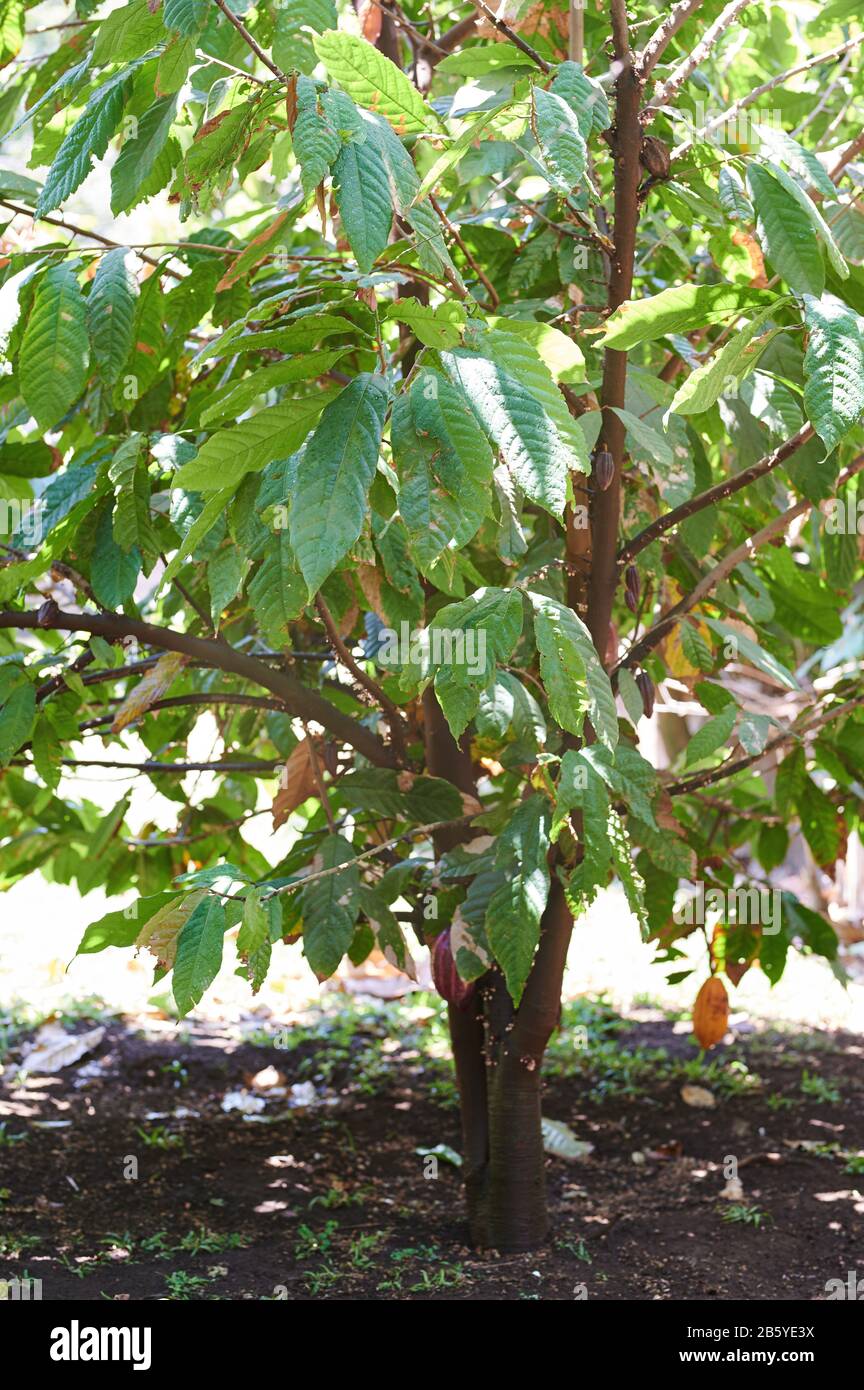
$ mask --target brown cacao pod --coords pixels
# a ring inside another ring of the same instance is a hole
[[[669,178],[671,165],[669,151],[666,145],[656,137],[645,135],[643,139],[640,152],[640,162],[653,179],[664,180]]]
[[[611,453],[605,449],[599,449],[594,457],[594,477],[598,487],[604,491],[610,486],[614,475],[614,459]]]
[[[450,929],[446,928],[436,939],[432,948],[432,974],[435,987],[440,996],[447,1002],[461,1009],[466,1008],[475,991],[475,982],[465,982],[458,973],[452,951],[450,939]]]
[[[647,673],[643,671],[636,676],[636,682],[642,696],[643,709],[646,717],[650,719],[654,706],[654,685]]]
[[[702,1048],[706,1050],[722,1040],[728,1030],[729,1001],[725,987],[717,975],[712,975],[702,985],[696,998],[693,1011],[693,1031]]]

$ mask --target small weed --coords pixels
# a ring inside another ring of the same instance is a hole
[[[295,1258],[300,1261],[308,1259],[315,1255],[327,1253],[331,1249],[333,1236],[338,1230],[338,1223],[334,1220],[329,1220],[322,1229],[316,1231],[304,1224],[298,1227],[298,1238],[295,1243],[294,1252]]]
[[[756,1205],[750,1206],[733,1202],[730,1206],[720,1209],[720,1215],[726,1224],[741,1224],[750,1225],[757,1229],[771,1221],[770,1215],[761,1211]]]
[[[183,1271],[175,1271],[165,1276],[165,1283],[168,1290],[168,1299],[176,1301],[188,1301],[207,1287],[209,1280],[204,1277],[191,1275]]]
[[[805,1070],[800,1081],[800,1090],[802,1094],[813,1100],[818,1104],[835,1104],[840,1102],[841,1098],[840,1090],[826,1081],[822,1076],[812,1074]]]

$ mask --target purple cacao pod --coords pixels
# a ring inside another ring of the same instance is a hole
[[[638,568],[634,565],[630,565],[626,567],[625,576],[625,580],[626,590],[633,595],[634,599],[638,601],[640,593],[640,578]]]
[[[594,477],[598,487],[604,491],[610,486],[614,476],[614,459],[611,453],[605,449],[599,449],[594,456]]]
[[[466,1008],[475,991],[475,982],[467,982],[462,979],[457,970],[450,943],[450,929],[446,928],[436,939],[432,948],[432,974],[435,987],[437,991],[445,1001],[461,1009]]]
[[[654,685],[647,673],[642,670],[636,677],[636,682],[642,696],[643,708],[645,716],[650,718],[653,711],[654,703]]]

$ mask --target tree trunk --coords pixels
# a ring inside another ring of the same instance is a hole
[[[471,1240],[476,1245],[514,1254],[543,1245],[548,1231],[545,1182],[545,1161],[541,1125],[541,1069],[543,1052],[559,1017],[563,971],[572,923],[561,886],[554,879],[541,931],[541,944],[519,1008],[514,1009],[499,971],[493,970],[485,977],[466,1010],[449,1007],[450,1028],[461,1103],[465,1191]]]

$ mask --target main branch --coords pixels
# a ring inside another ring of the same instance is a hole
[[[180,633],[119,614],[97,614],[64,612],[51,600],[37,610],[0,612],[0,628],[72,631],[82,631],[101,636],[112,643],[132,636],[140,642],[162,650],[178,652],[211,667],[242,676],[277,695],[289,713],[302,719],[316,721],[341,741],[353,747],[377,767],[395,766],[395,755],[376,734],[335,707],[317,692],[306,687],[286,672],[272,669],[260,660],[237,651],[225,643]]]

